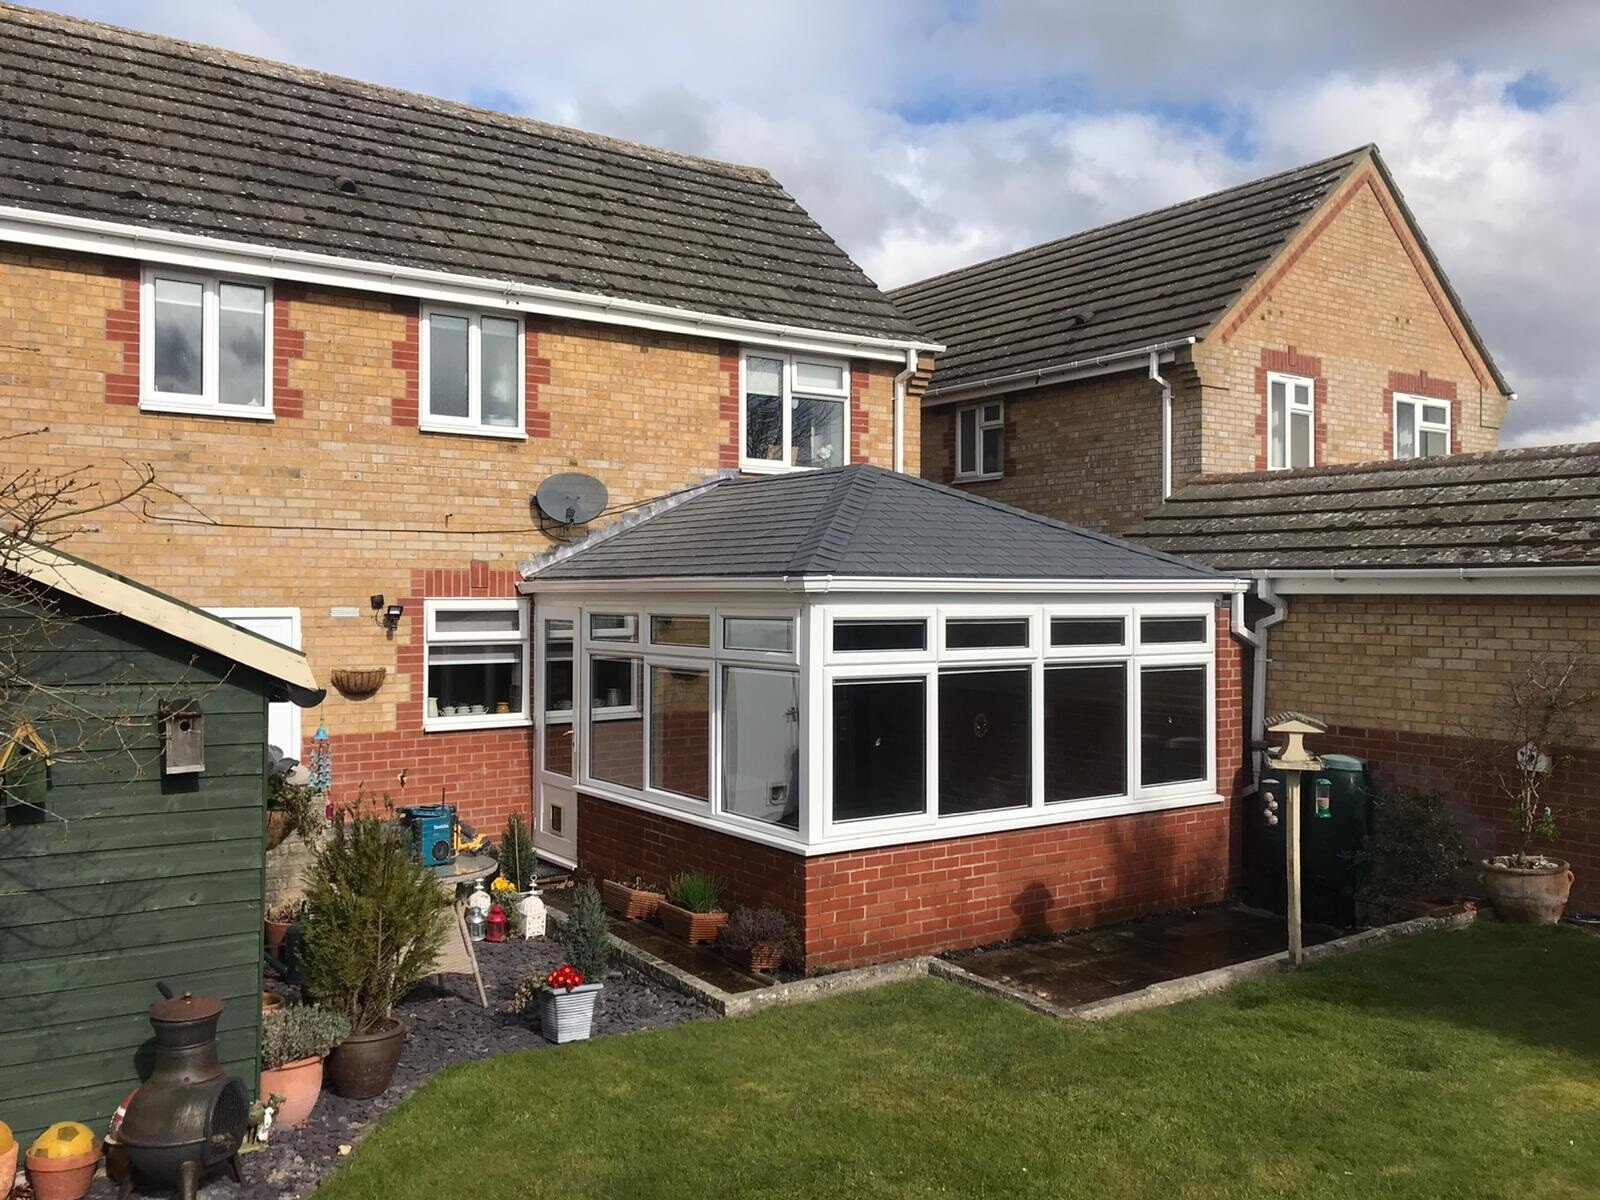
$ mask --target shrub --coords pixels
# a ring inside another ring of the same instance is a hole
[[[535,877],[536,853],[532,836],[528,826],[522,815],[518,813],[512,816],[498,845],[498,858],[502,875],[514,884],[518,891],[525,892],[531,888]]]
[[[289,1063],[308,1058],[321,1058],[351,1034],[350,1023],[342,1014],[311,1005],[294,1005],[264,1016],[262,1026],[262,1069],[278,1069]]]
[[[304,904],[303,900],[281,902],[267,907],[264,915],[266,921],[276,923],[291,924],[301,919],[304,912]]]
[[[290,783],[284,775],[271,775],[269,781],[268,810],[284,813],[287,820],[287,834],[300,837],[308,845],[313,844],[324,828],[326,806],[321,793],[311,785]]]
[[[433,970],[448,928],[448,903],[433,872],[412,859],[409,843],[399,831],[371,816],[340,817],[330,839],[318,850],[305,902],[303,973],[306,985],[319,1002],[345,1015],[355,1033],[371,1032],[392,1014],[393,1005]]]
[[[673,877],[668,886],[667,901],[678,907],[694,913],[710,913],[719,910],[725,889],[725,882],[719,877],[697,872],[683,872]]]
[[[1462,828],[1440,792],[1403,789],[1375,797],[1373,827],[1355,861],[1367,872],[1360,891],[1365,900],[1421,899],[1453,888],[1457,875],[1470,860]]]
[[[756,909],[741,907],[734,911],[719,935],[718,944],[728,950],[743,951],[765,943],[781,946],[786,963],[798,962],[802,957],[802,947],[798,930],[788,915],[779,909],[768,907]]]
[[[585,977],[597,981],[602,977],[610,961],[611,953],[607,918],[599,892],[592,882],[585,882],[574,891],[571,911],[561,940],[567,949],[569,962]]]

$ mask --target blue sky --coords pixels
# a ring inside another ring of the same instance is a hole
[[[1054,0],[736,0],[544,2],[460,11],[412,0],[55,0],[64,11],[691,152],[767,167],[882,284],[890,286],[1376,141],[1469,310],[1520,397],[1506,428],[1507,444],[1600,439],[1600,336],[1600,246],[1591,221],[1599,202],[1600,6],[1591,0],[1426,0],[1093,2]]]

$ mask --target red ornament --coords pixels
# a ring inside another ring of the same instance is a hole
[[[508,923],[505,911],[499,904],[495,904],[491,908],[487,917],[485,932],[485,940],[489,942],[502,942],[506,940]]]

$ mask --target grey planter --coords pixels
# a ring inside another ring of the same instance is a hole
[[[569,991],[543,991],[539,993],[538,1004],[543,1036],[548,1040],[558,1044],[589,1039],[595,1003],[603,984],[591,983],[582,985]]]

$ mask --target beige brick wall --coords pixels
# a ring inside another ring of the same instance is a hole
[[[1331,725],[1456,736],[1468,729],[1485,735],[1510,679],[1540,655],[1585,654],[1600,664],[1600,601],[1583,597],[1508,596],[1500,597],[1332,597],[1290,596],[1288,620],[1271,631],[1268,710],[1300,710]],[[1580,747],[1600,748],[1599,713],[1584,721]]]

